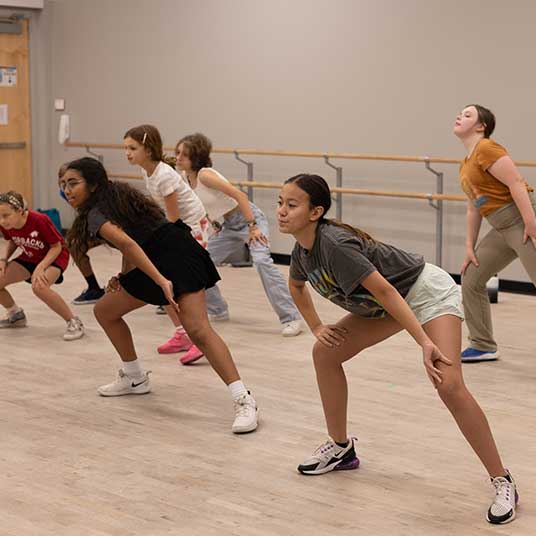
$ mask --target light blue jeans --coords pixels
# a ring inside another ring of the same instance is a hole
[[[251,243],[250,248],[251,259],[261,279],[267,297],[272,307],[278,316],[281,323],[300,319],[300,315],[292,299],[286,282],[280,272],[274,264],[270,254],[270,250],[268,246],[258,243]],[[245,218],[239,210],[236,210],[224,219],[222,230],[209,239],[207,249],[216,266],[223,264],[243,249],[248,240],[249,234],[249,229]],[[218,287],[214,286],[206,291],[207,307],[209,314],[219,315],[227,312],[228,306]],[[267,238],[269,238],[269,229],[267,220],[263,212],[251,202],[250,204],[258,227]]]

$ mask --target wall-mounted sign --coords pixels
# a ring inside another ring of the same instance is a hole
[[[6,67],[0,66],[0,86],[17,86],[17,67]]]

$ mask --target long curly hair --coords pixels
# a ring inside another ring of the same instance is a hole
[[[363,240],[376,242],[369,234],[362,230],[345,223],[332,219],[325,218],[325,216],[331,206],[331,193],[328,185],[324,178],[318,175],[301,173],[286,180],[284,184],[293,183],[309,195],[310,207],[314,207],[320,206],[325,210],[318,223],[324,223],[345,229]]]
[[[151,199],[138,190],[125,183],[110,181],[104,167],[97,159],[86,157],[68,163],[67,169],[73,170],[79,173],[85,180],[90,194],[86,202],[76,209],[77,215],[67,235],[66,242],[70,252],[77,261],[88,251],[91,238],[88,227],[88,212],[95,207],[113,223],[127,232],[130,227],[137,226],[150,225],[153,221],[164,219],[165,215],[161,208]]]

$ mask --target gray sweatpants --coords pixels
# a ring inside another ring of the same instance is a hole
[[[287,283],[271,259],[269,247],[258,243],[249,245],[252,261],[261,279],[267,297],[272,307],[278,316],[281,323],[300,319],[300,315],[290,295]],[[207,249],[215,265],[221,265],[234,256],[236,252],[242,250],[247,242],[249,235],[249,230],[245,218],[241,212],[237,210],[224,219],[223,227],[221,231],[209,239]],[[216,286],[206,291],[207,306],[209,314],[217,315],[227,312],[228,306],[217,286]],[[267,238],[269,238],[269,229],[267,220],[263,212],[251,202],[250,204],[258,227]]]
[[[475,251],[480,266],[469,265],[462,280],[462,293],[465,316],[469,333],[470,347],[483,351],[496,351],[497,347],[493,334],[490,305],[486,287],[487,281],[517,258],[519,258],[531,280],[536,286],[536,250],[530,238],[523,245],[524,224],[520,213],[515,203],[510,203],[494,211],[486,217],[493,228],[481,239]],[[533,194],[529,193],[533,206],[536,211],[536,200]]]

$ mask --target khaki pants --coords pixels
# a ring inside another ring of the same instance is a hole
[[[470,347],[483,351],[495,351],[497,347],[493,334],[490,306],[486,286],[487,281],[517,258],[519,258],[531,280],[536,286],[536,249],[529,238],[523,245],[524,224],[520,213],[515,203],[511,203],[496,210],[486,217],[493,229],[485,235],[479,243],[475,251],[480,266],[469,265],[462,280],[462,291],[464,311],[469,332]],[[533,206],[536,211],[536,200],[533,194],[529,193]]]

